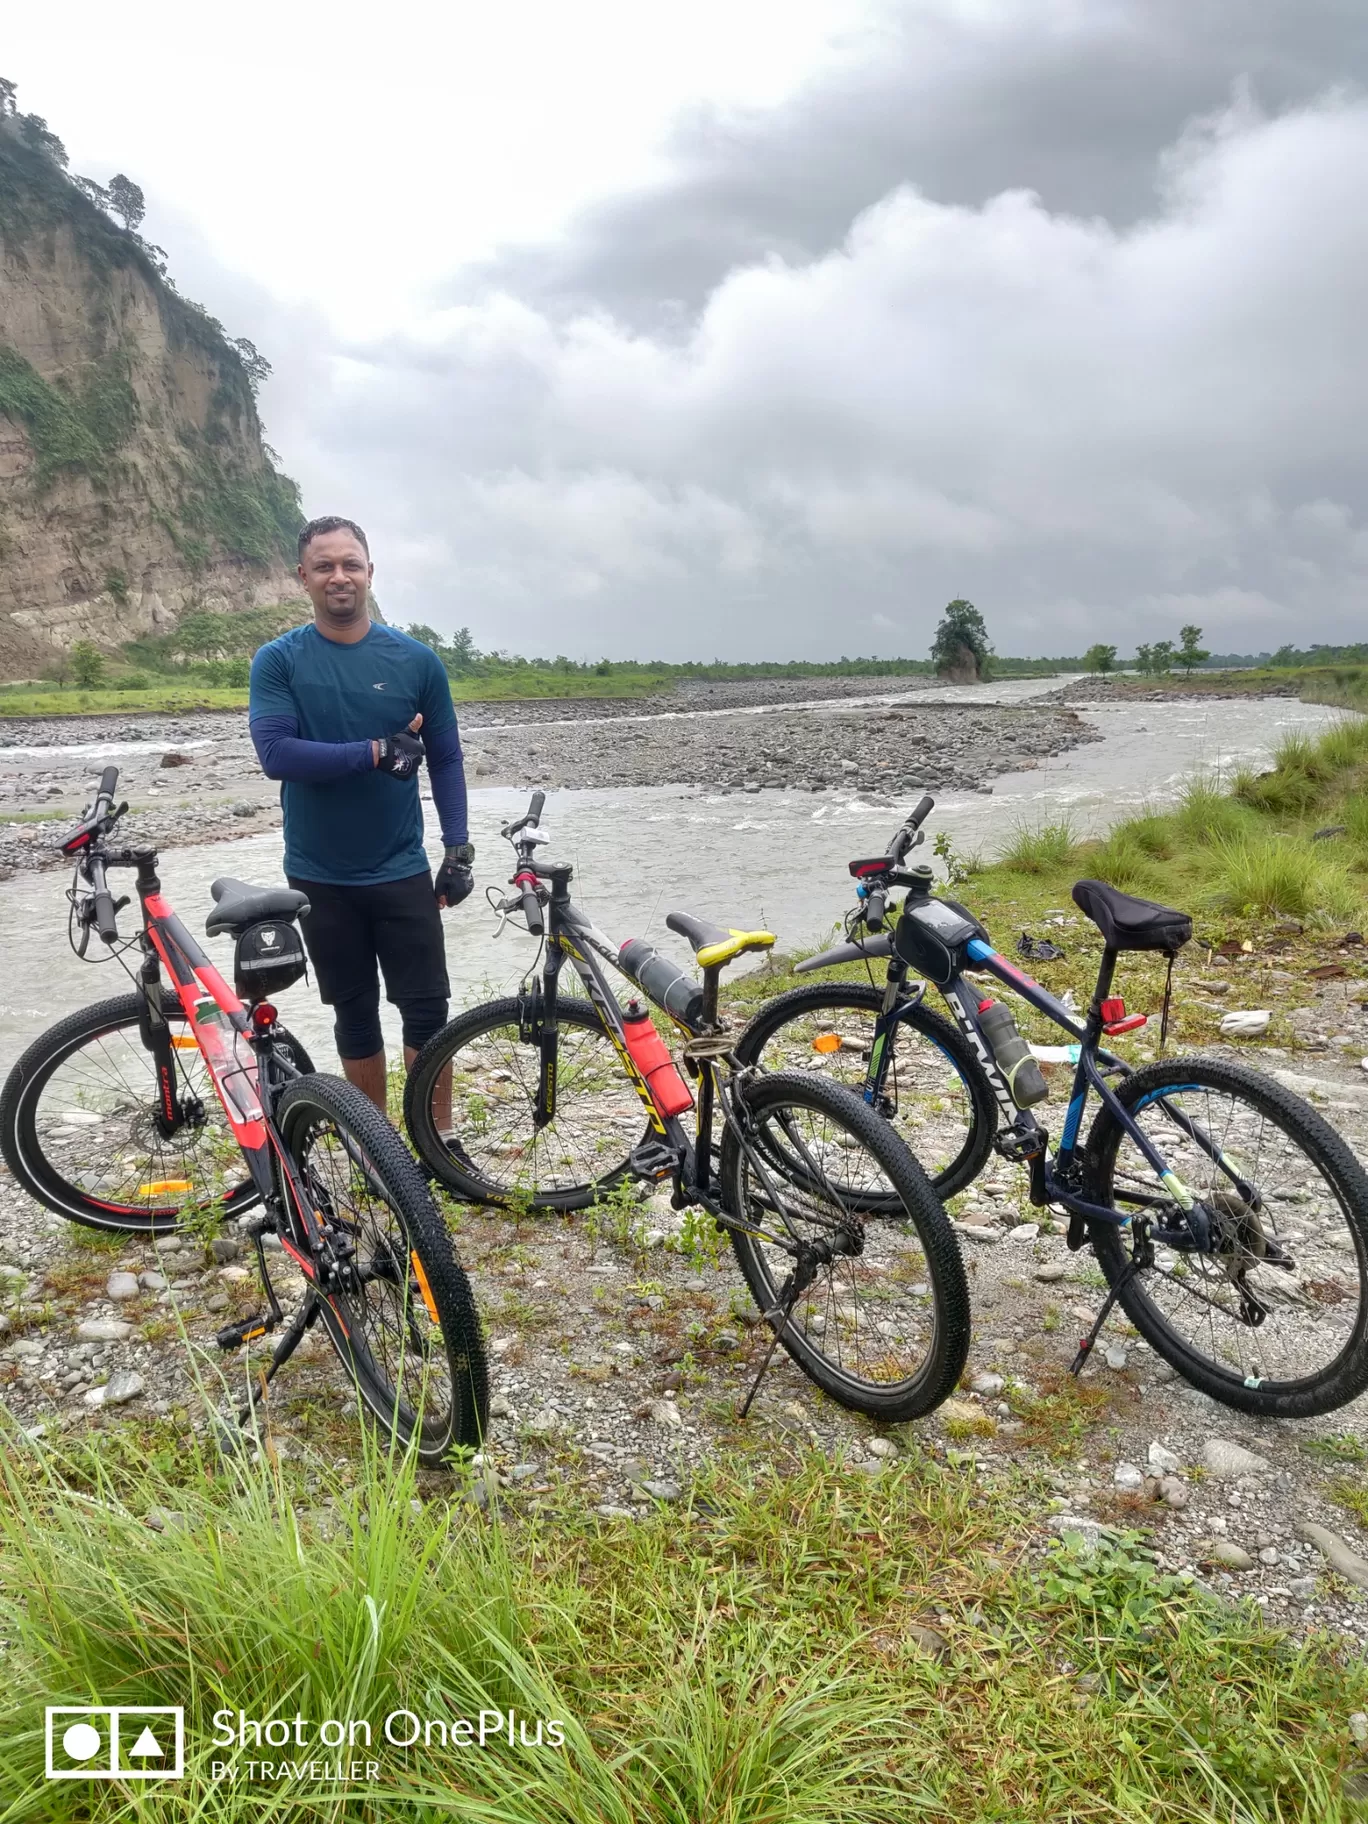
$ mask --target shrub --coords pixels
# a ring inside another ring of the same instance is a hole
[[[1308,842],[1275,836],[1247,834],[1232,838],[1218,838],[1211,846],[1212,875],[1209,896],[1214,907],[1240,915],[1277,914],[1306,917],[1322,912],[1336,917],[1354,916],[1362,902],[1362,895],[1342,864]]]

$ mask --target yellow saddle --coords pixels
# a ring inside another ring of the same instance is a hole
[[[776,940],[774,934],[766,931],[745,931],[723,928],[684,912],[670,912],[666,918],[666,927],[688,938],[700,966],[706,969],[723,966],[745,953],[771,948]]]

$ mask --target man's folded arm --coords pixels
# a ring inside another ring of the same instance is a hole
[[[254,718],[249,725],[251,737],[263,771],[271,779],[302,783],[325,783],[372,770],[375,763],[371,740],[334,743],[311,741],[299,737],[297,720],[291,716],[275,714]]]
[[[467,791],[462,752],[457,725],[453,723],[432,736],[423,731],[433,802],[438,815],[444,843],[449,848],[468,842],[468,818]]]

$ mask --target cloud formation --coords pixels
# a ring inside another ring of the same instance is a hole
[[[689,122],[675,135],[672,174],[648,192],[610,200],[570,227],[561,243],[456,275],[421,332],[348,349],[262,302],[247,325],[277,363],[264,411],[314,510],[354,511],[372,532],[380,598],[391,617],[471,626],[479,642],[528,651],[685,657],[922,653],[947,598],[974,598],[1003,652],[1071,652],[1103,636],[1126,649],[1196,619],[1216,649],[1361,636],[1368,540],[1364,512],[1366,394],[1360,326],[1368,315],[1368,102],[1325,83],[1330,69],[1368,71],[1368,28],[1357,5],[1111,4],[886,10],[815,86],[766,116]]]

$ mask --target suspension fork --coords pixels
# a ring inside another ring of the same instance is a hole
[[[533,1113],[536,1128],[546,1127],[554,1117],[556,1110],[558,1055],[558,1026],[557,1022],[558,980],[563,961],[563,954],[554,941],[554,911],[547,941],[547,957],[542,977],[534,983],[531,999],[530,1016],[525,1025],[526,1038],[537,1046],[539,1054],[538,1088]]]
[[[907,964],[895,955],[890,959],[882,1004],[877,1019],[862,1095],[865,1102],[876,1109],[880,1107],[892,1059],[893,1046],[890,1042],[898,1026],[903,985],[909,972]]]
[[[170,1027],[162,1008],[162,986],[159,958],[149,939],[143,936],[144,958],[138,975],[139,1031],[142,1044],[153,1060],[156,1083],[156,1125],[163,1139],[171,1139],[185,1123],[186,1115],[179,1096],[175,1054]]]

